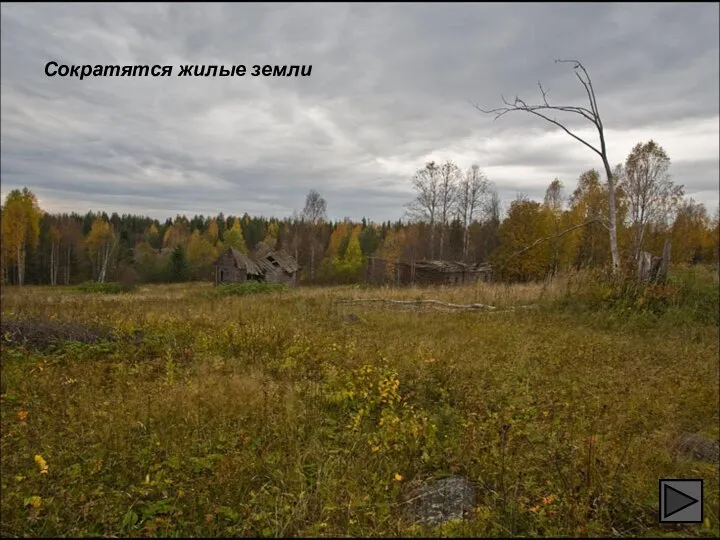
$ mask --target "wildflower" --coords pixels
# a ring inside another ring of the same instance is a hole
[[[555,496],[551,494],[551,495],[548,496],[543,498],[542,500],[542,504],[544,505],[548,505],[552,503],[555,499]]]
[[[24,422],[26,419],[28,415],[29,414],[25,411],[22,410],[18,412],[18,417],[21,422]]]
[[[31,506],[36,509],[40,507],[42,502],[42,501],[41,497],[37,496],[32,496],[27,498],[26,498],[24,502],[25,506]]]
[[[35,455],[34,459],[38,466],[41,474],[47,474],[48,472],[48,466],[46,462],[42,456],[38,454],[39,455]]]
[[[540,510],[540,506],[532,506],[534,507],[530,507],[529,510],[531,512],[536,513]]]
[[[403,476],[398,473],[395,473],[394,478],[395,481],[400,482],[403,480]]]
[[[596,437],[594,436],[589,436],[587,440],[587,444],[591,446],[595,444],[596,444]]]

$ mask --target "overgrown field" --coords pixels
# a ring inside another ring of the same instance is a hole
[[[2,321],[36,321],[84,330],[102,327],[106,340],[55,341],[5,332],[2,353],[1,535],[6,536],[561,536],[718,536],[718,464],[673,451],[673,440],[683,432],[719,439],[718,286],[711,273],[681,271],[669,286],[631,290],[574,278],[556,280],[553,284],[392,290],[352,287],[264,290],[262,294],[214,294],[212,285],[150,286],[119,294],[93,294],[69,288],[6,288],[2,295]],[[478,503],[469,518],[432,529],[411,524],[402,495],[412,486],[448,474],[464,476],[478,486]],[[658,478],[705,478],[705,523],[697,525],[658,525]],[[433,298],[449,302],[493,304],[497,312],[439,310],[376,302],[348,304],[346,300],[379,297],[402,299]],[[509,311],[502,308],[529,304],[538,308]]]

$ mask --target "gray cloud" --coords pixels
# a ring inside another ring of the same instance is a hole
[[[634,143],[655,136],[673,157],[672,177],[712,211],[718,206],[719,7],[712,4],[204,4],[3,4],[1,8],[1,161],[2,195],[24,185],[35,191],[46,209],[123,211],[149,214],[162,219],[179,213],[243,213],[286,216],[301,208],[308,189],[318,189],[327,200],[331,218],[398,219],[412,194],[410,177],[428,159],[454,159],[463,169],[476,162],[487,172],[507,205],[520,192],[539,199],[554,176],[561,179],[570,193],[581,171],[601,165],[592,153],[541,120],[517,114],[496,121],[472,108],[468,100],[486,107],[500,106],[500,95],[537,101],[541,79],[551,101],[583,104],[584,94],[569,66],[553,63],[558,56],[582,59],[593,79],[615,163],[623,160]],[[159,78],[49,78],[43,72],[49,60],[70,64],[172,64],[176,75],[181,64],[313,65],[311,77]],[[588,127],[571,119],[572,130]],[[692,143],[684,136],[690,129],[695,135]]]

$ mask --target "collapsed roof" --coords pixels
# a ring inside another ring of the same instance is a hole
[[[291,274],[299,270],[300,266],[294,258],[284,250],[280,249],[281,250],[268,250],[256,256],[257,263],[263,270],[272,271],[276,268],[279,267],[286,272]]]
[[[283,249],[277,250],[272,250],[266,249],[254,256],[240,252],[236,249],[231,247],[230,251],[238,266],[238,267],[245,268],[248,274],[257,275],[261,275],[267,271],[273,271],[278,267],[286,272],[291,274],[299,270],[300,267],[295,259]]]

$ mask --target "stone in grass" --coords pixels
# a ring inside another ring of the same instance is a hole
[[[477,491],[473,483],[461,476],[449,476],[429,481],[408,491],[403,498],[406,517],[415,525],[436,526],[454,520],[465,519],[475,506],[477,501]]]
[[[682,433],[673,440],[673,447],[675,452],[687,458],[701,461],[718,463],[720,459],[720,441],[709,439],[701,435],[693,433]]]

